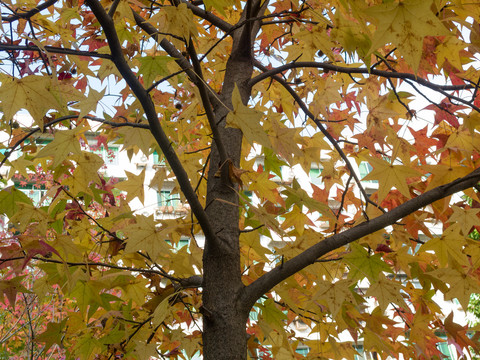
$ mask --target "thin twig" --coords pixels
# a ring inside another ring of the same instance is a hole
[[[93,51],[85,51],[70,49],[63,48],[51,46],[44,46],[45,51],[52,53],[65,54],[70,55],[91,57],[102,58],[111,60],[111,54],[103,54]],[[43,50],[37,46],[31,45],[15,45],[0,43],[0,51],[13,51],[17,50],[26,51],[32,51],[43,52]]]
[[[58,0],[48,0],[41,4],[30,10],[23,12],[21,12],[15,11],[15,13],[11,15],[1,17],[2,21],[8,22],[12,22],[19,19],[28,19],[43,10],[55,4]]]

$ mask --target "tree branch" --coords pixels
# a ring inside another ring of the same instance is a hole
[[[76,50],[57,47],[51,46],[45,46],[44,49],[38,47],[33,45],[31,46],[14,45],[8,44],[0,44],[0,51],[13,51],[17,50],[28,51],[36,51],[41,53],[45,50],[52,53],[65,54],[70,55],[90,57],[102,58],[111,60],[111,54],[102,54],[95,52]]]
[[[228,156],[223,142],[215,120],[215,116],[209,98],[209,96],[202,73],[202,69],[196,53],[195,48],[191,39],[189,40],[188,50],[197,78],[196,84],[199,90],[203,106],[212,132],[213,138],[215,142],[219,152],[220,158],[222,164],[227,160]],[[226,166],[224,171],[228,171]]]
[[[191,81],[195,82],[197,79],[195,74],[190,63],[175,46],[171,43],[165,38],[162,38],[158,35],[161,35],[155,27],[151,24],[147,22],[144,18],[134,11],[132,10],[133,15],[137,25],[155,40],[170,56],[174,58],[176,63],[183,69]]]
[[[207,241],[216,241],[217,237],[214,232],[207,216],[194,190],[191,185],[189,178],[161,125],[153,102],[149,94],[141,84],[126,62],[118,36],[116,32],[114,23],[97,0],[86,0],[85,3],[90,7],[103,29],[111,51],[113,61],[118,70],[141,104],[149,123],[151,132],[165,156],[180,186],[181,190],[185,196],[203,231]]]
[[[358,74],[375,75],[386,78],[394,78],[411,80],[426,87],[436,91],[451,91],[471,89],[475,88],[476,86],[470,84],[460,85],[438,85],[410,73],[404,73],[362,68],[355,68],[339,66],[327,63],[315,62],[294,62],[266,71],[250,80],[250,85],[252,86],[262,80],[290,69],[299,68],[317,68],[325,70],[348,74]]]
[[[66,115],[53,120],[45,124],[42,128],[38,127],[33,129],[27,133],[16,142],[13,146],[9,147],[9,151],[5,152],[4,157],[0,162],[0,167],[4,165],[7,160],[16,149],[21,144],[27,139],[37,132],[63,121],[78,118],[78,115]],[[120,127],[127,126],[141,128],[146,129],[150,129],[149,125],[145,124],[125,122],[126,123],[118,123],[110,121],[100,118],[87,115],[83,117],[89,120],[103,123],[109,125],[113,127]]]
[[[186,4],[187,6],[192,12],[195,15],[206,20],[215,26],[223,31],[227,32],[230,28],[232,25],[229,23],[223,20],[212,13],[205,10],[197,6],[196,6],[190,2],[185,0],[180,0],[180,2]]]
[[[354,169],[346,155],[341,148],[338,143],[331,135],[323,125],[318,118],[316,118],[312,112],[308,108],[304,102],[300,97],[285,80],[280,77],[276,75],[272,75],[271,77],[282,85],[291,95],[298,103],[300,107],[309,118],[312,119],[320,130],[334,147],[345,163],[354,179],[367,204],[369,203],[378,208],[384,212],[384,209],[370,199]],[[262,64],[257,61],[254,61],[255,66],[265,71],[266,69]],[[363,212],[365,217],[368,219],[364,210]]]
[[[183,55],[172,43],[165,38],[160,38],[160,34],[154,26],[146,22],[144,18],[139,15],[139,14],[132,10],[136,24],[154,39],[170,56],[174,58],[176,62],[186,74],[192,82],[193,82],[199,87],[200,87],[198,83],[201,81],[198,77],[189,61]],[[207,83],[203,83],[203,86],[208,90],[209,94],[209,98],[211,102],[216,101],[216,94],[214,90],[209,87]],[[151,90],[149,88],[147,91]]]
[[[126,271],[135,272],[143,274],[151,274],[156,275],[167,278],[170,280],[179,284],[185,288],[193,287],[193,288],[201,286],[203,279],[201,276],[197,275],[191,276],[187,278],[178,278],[170,275],[162,271],[153,269],[148,269],[124,266],[119,265],[100,262],[95,262],[91,261],[85,262],[79,262],[65,261],[42,257],[37,256],[33,256],[32,259],[43,262],[61,264],[65,264],[72,267],[81,266],[90,267],[97,266],[112,269],[122,270]],[[15,258],[0,259],[0,264],[11,261],[22,260],[26,257],[13,257]]]
[[[3,16],[1,17],[2,21],[8,22],[12,22],[19,19],[27,19],[33,16],[43,10],[55,4],[58,0],[47,0],[42,4],[32,9],[25,12],[20,13],[16,12],[14,14],[7,16]]]
[[[480,180],[480,167],[469,174],[444,185],[439,186],[412,199],[405,202],[394,209],[386,213],[375,218],[357,225],[352,228],[340,233],[325,238],[293,258],[285,262],[259,278],[245,288],[241,299],[246,311],[251,308],[258,298],[278,284],[292,275],[315,262],[319,258],[332,251],[395,223],[406,216],[436,201],[458,192],[475,186]]]

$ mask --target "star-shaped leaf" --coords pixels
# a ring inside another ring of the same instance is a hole
[[[355,243],[351,243],[350,246],[352,250],[350,253],[344,256],[344,260],[349,264],[350,270],[348,274],[348,278],[355,279],[362,279],[366,277],[372,282],[376,282],[382,272],[391,272],[390,268],[382,259],[380,254],[370,255],[365,248]]]
[[[445,267],[451,262],[451,258],[461,265],[467,265],[468,261],[467,257],[462,250],[466,243],[465,237],[459,234],[459,227],[456,223],[444,230],[441,237],[434,237],[421,246],[420,250],[422,251],[433,250],[438,259],[441,267]]]
[[[52,168],[55,168],[67,158],[71,153],[81,155],[82,152],[78,138],[81,134],[87,130],[85,127],[78,127],[71,130],[57,131],[55,134],[54,140],[48,144],[42,149],[39,152],[36,156],[36,158],[52,157],[53,159]]]
[[[155,80],[157,76],[164,76],[168,75],[167,63],[173,60],[173,58],[166,56],[144,56],[139,58],[140,64],[139,73],[143,75],[144,84],[147,86],[151,85]]]
[[[92,111],[96,111],[97,107],[99,104],[105,93],[105,88],[103,91],[99,92],[93,89],[90,89],[88,95],[85,99],[81,100],[78,105],[80,110],[78,119],[82,119],[83,116],[87,115]]]
[[[367,160],[373,166],[373,170],[362,179],[365,180],[379,180],[379,185],[378,196],[380,201],[385,199],[388,192],[394,187],[398,189],[405,197],[410,198],[410,192],[406,180],[407,178],[412,177],[420,176],[419,172],[406,165],[394,165],[384,160],[372,157]]]
[[[147,156],[150,152],[151,146],[155,141],[150,131],[141,128],[135,127],[126,127],[118,130],[117,129],[117,133],[123,135],[123,148],[127,150],[132,148],[134,153],[137,153],[139,148],[143,154]]]
[[[229,112],[226,119],[227,127],[232,127],[240,129],[249,143],[253,145],[254,142],[270,148],[272,147],[269,137],[263,128],[260,122],[262,118],[263,114],[260,112],[245,106],[242,101],[239,90],[236,83],[232,96],[233,111]]]
[[[464,209],[454,205],[452,206],[453,212],[449,219],[449,222],[459,224],[462,230],[462,232],[465,236],[469,234],[473,226],[479,225],[480,221],[478,214],[480,213],[480,209]]]
[[[156,259],[162,254],[168,254],[170,251],[169,247],[165,240],[168,238],[168,234],[171,230],[169,227],[162,228],[153,220],[153,216],[148,217],[142,216],[136,216],[136,224],[128,226],[124,231],[127,237],[128,237],[125,252],[133,252],[140,250],[147,252],[151,257],[152,259]]]
[[[17,202],[28,204],[32,205],[32,201],[21,191],[12,186],[3,189],[0,193],[0,212],[6,215],[11,218],[14,214],[15,215],[18,209]]]
[[[225,11],[225,9],[232,6],[235,2],[232,0],[204,0],[204,4],[207,10],[207,11],[211,11],[212,6],[215,10],[216,10],[221,14],[225,16],[226,16]]]
[[[9,280],[0,280],[0,294],[7,298],[10,305],[15,309],[16,298],[17,292],[26,293],[30,292],[20,283],[25,276],[19,276],[13,278]]]
[[[382,311],[385,311],[389,304],[393,303],[403,308],[408,309],[408,307],[404,300],[402,295],[403,287],[399,282],[392,280],[387,279],[383,273],[381,273],[377,282],[373,283],[368,289],[366,295],[375,297]]]
[[[10,81],[2,81],[2,85],[0,89],[0,98],[2,102],[2,110],[6,119],[11,119],[21,108],[28,110],[37,124],[40,124],[40,120],[50,108],[55,108],[58,104],[56,99],[51,91],[52,85],[51,77],[30,75],[20,79],[15,78]]]
[[[75,195],[82,191],[86,193],[89,183],[98,179],[97,172],[104,163],[103,159],[99,156],[93,153],[87,152],[83,152],[79,155],[74,155],[69,158],[73,160],[77,163],[77,165],[71,177],[67,178],[62,184],[67,185],[71,194]]]
[[[128,178],[129,179],[119,182],[116,186],[118,189],[126,192],[126,198],[128,202],[132,201],[134,198],[138,198],[143,204],[145,195],[144,190],[145,168],[138,176],[130,172],[126,171],[125,172]]]
[[[396,2],[389,2],[367,9],[366,13],[372,17],[377,25],[377,29],[373,37],[370,52],[376,51],[381,46],[388,43],[392,43],[398,48],[408,64],[416,71],[418,68],[422,54],[423,46],[423,40],[426,36],[449,35],[449,33],[442,23],[431,10],[432,0],[421,1],[415,0],[407,0]]]
[[[55,344],[61,345],[62,339],[64,335],[65,326],[67,321],[67,317],[64,320],[59,323],[53,322],[49,322],[45,331],[37,335],[35,339],[38,343],[39,342],[45,343],[45,351]]]

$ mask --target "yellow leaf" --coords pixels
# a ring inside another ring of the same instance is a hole
[[[150,152],[151,147],[155,140],[150,131],[137,127],[124,127],[126,128],[117,129],[117,133],[123,136],[123,149],[133,149],[134,154],[138,153],[138,150],[141,150],[146,157]]]
[[[333,58],[332,48],[336,46],[331,40],[324,22],[320,24],[301,31],[296,34],[299,40],[301,40],[300,44],[291,46],[288,49],[289,56],[288,54],[287,62],[294,60],[307,61],[312,61],[319,50],[329,57],[329,60]]]
[[[133,351],[134,356],[135,354],[135,359],[140,360],[149,360],[158,356],[157,349],[157,345],[154,343],[148,343],[144,341],[140,341],[135,339],[134,341],[135,345]]]
[[[204,4],[206,8],[207,11],[211,11],[212,7],[218,11],[221,14],[225,16],[225,9],[226,9],[232,6],[235,2],[232,0],[204,0]]]
[[[480,293],[480,286],[477,280],[470,274],[462,273],[455,269],[447,268],[442,269],[438,269],[430,272],[428,274],[450,285],[449,290],[445,294],[445,300],[450,300],[454,298],[458,299],[464,310],[467,311],[471,293]]]
[[[405,197],[410,198],[410,192],[406,180],[407,178],[420,176],[420,173],[409,166],[403,165],[393,165],[384,160],[372,157],[367,160],[373,166],[373,170],[362,179],[365,180],[378,180],[379,184],[378,197],[380,201],[384,200],[388,192],[394,187],[398,189]]]
[[[294,139],[299,139],[299,135],[300,129],[296,128],[289,128],[280,122],[273,119],[268,123],[271,127],[271,135],[272,149],[274,150],[289,163],[292,163],[293,161],[292,155],[297,158],[303,156],[303,152],[298,146],[297,141]]]
[[[243,174],[242,177],[244,179],[248,179],[248,181],[244,181],[247,183],[250,182],[249,186],[249,190],[257,192],[258,196],[261,198],[265,198],[273,203],[282,202],[280,195],[277,189],[280,185],[268,179],[270,175],[266,172],[259,173],[257,172],[249,172]]]
[[[126,192],[126,198],[128,202],[132,201],[134,198],[138,198],[144,204],[144,189],[145,169],[138,175],[136,175],[127,171],[124,172],[127,174],[128,180],[123,181],[119,182],[116,186],[118,189]]]
[[[302,212],[298,205],[294,205],[292,211],[291,211],[284,215],[285,219],[281,226],[285,231],[292,226],[301,237],[307,225],[312,226],[314,225],[312,221],[308,218],[308,216]]]
[[[90,89],[89,92],[88,96],[84,99],[80,101],[78,105],[80,110],[78,119],[82,119],[83,116],[88,115],[91,111],[95,112],[99,104],[105,93],[105,88],[103,91],[99,92],[93,89]]]
[[[460,234],[458,225],[455,224],[450,226],[443,232],[441,237],[436,237],[429,240],[421,246],[420,250],[423,251],[433,250],[441,267],[446,267],[447,265],[452,263],[451,259],[455,260],[458,264],[468,266],[468,261],[467,257],[462,251],[463,248],[467,243],[464,236]]]
[[[232,97],[233,111],[228,113],[226,121],[227,127],[232,127],[240,129],[249,143],[253,145],[254,142],[267,147],[272,148],[271,143],[269,138],[262,126],[260,122],[263,115],[261,112],[251,109],[243,104],[237,85],[235,83],[235,88],[233,91]]]
[[[397,2],[390,2],[372,7],[367,9],[366,13],[372,17],[377,25],[372,41],[370,52],[374,52],[384,44],[393,43],[400,51],[406,61],[413,69],[416,72],[418,68],[422,54],[424,37],[430,35],[434,36],[439,35],[449,35],[449,33],[442,23],[431,10],[433,0],[417,1],[419,0],[406,0]]]
[[[163,183],[167,177],[167,172],[165,167],[160,167],[156,169],[154,177],[150,180],[149,187],[158,191],[160,191],[163,187]]]
[[[57,100],[53,94],[53,85],[50,77],[46,76],[39,76],[31,75],[18,79],[14,78],[12,81],[6,80],[2,81],[2,85],[0,88],[0,98],[2,102],[2,110],[4,114],[4,119],[10,120],[19,110],[23,108],[29,111],[37,125],[42,125],[40,121],[47,111],[53,108],[57,108],[58,104]]]
[[[166,56],[145,56],[139,59],[140,63],[139,73],[143,75],[144,84],[148,86],[152,84],[155,80],[157,76],[164,76],[168,75],[167,63],[173,60],[173,58]]]
[[[383,313],[389,305],[391,303],[398,305],[402,308],[408,309],[408,305],[406,304],[402,295],[403,287],[399,282],[392,280],[387,279],[383,273],[379,273],[379,278],[376,282],[372,283],[368,289],[366,295],[375,297]]]
[[[133,23],[135,22],[131,7],[129,5],[129,1],[127,0],[122,0],[118,2],[118,5],[115,11],[114,16],[115,21],[117,22],[121,19],[127,19]]]
[[[342,279],[334,283],[323,281],[319,282],[318,286],[321,290],[317,292],[315,296],[315,300],[324,300],[334,318],[336,317],[342,306],[345,301],[353,302],[354,298],[350,287],[353,284],[351,280]]]
[[[79,155],[74,155],[69,158],[77,163],[77,165],[72,175],[62,182],[62,184],[68,186],[69,192],[70,193],[75,196],[81,191],[86,192],[90,183],[90,182],[98,180],[98,174],[97,172],[104,163],[103,159],[97,155],[93,153],[87,152],[83,152]]]
[[[195,38],[197,35],[196,23],[194,19],[192,11],[189,9],[185,3],[181,3],[177,6],[166,6],[161,8],[164,12],[167,20],[167,26],[166,32],[175,35],[182,37],[188,41],[190,37]]]
[[[476,208],[468,209],[464,209],[454,205],[452,206],[453,212],[449,219],[449,223],[457,223],[461,228],[463,235],[467,236],[470,232],[473,226],[478,225],[480,221],[478,214],[480,213],[480,209],[474,209]]]
[[[424,165],[423,169],[430,173],[432,179],[428,185],[427,190],[429,190],[436,187],[453,181],[460,177],[465,176],[475,169],[473,169],[466,166],[452,166],[440,164],[434,165]]]
[[[56,131],[53,141],[48,144],[42,149],[39,152],[35,157],[36,158],[53,157],[52,168],[55,168],[67,158],[71,153],[81,155],[82,153],[79,142],[78,138],[87,130],[87,127],[82,127],[80,126],[76,128],[71,130]]]
[[[153,216],[147,217],[140,215],[136,217],[136,224],[128,226],[123,230],[128,238],[126,242],[125,252],[133,252],[140,250],[149,254],[153,260],[157,259],[162,254],[167,255],[170,251],[169,247],[166,241],[167,237],[170,230],[166,231],[158,226],[156,222],[153,220]]]
[[[47,232],[48,224],[48,214],[44,211],[37,208],[29,204],[17,202],[17,210],[14,215],[10,219],[10,223],[15,225],[17,231],[24,232],[26,228],[30,227],[30,231],[33,232],[32,228],[33,228],[32,224],[36,223],[34,227],[40,236],[44,236]]]
[[[382,259],[380,254],[370,255],[368,251],[363,247],[355,243],[350,244],[351,249],[350,253],[344,256],[344,259],[350,267],[348,277],[352,279],[362,279],[366,276],[371,283],[376,282],[382,272],[391,272],[390,268]]]
[[[25,159],[25,155],[22,156],[10,162],[11,166],[12,164],[13,171],[9,171],[9,175],[8,173],[9,178],[11,177],[17,172],[19,173],[27,179],[29,175],[28,171],[34,169],[34,163],[30,160]]]

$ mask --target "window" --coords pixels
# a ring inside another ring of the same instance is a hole
[[[308,355],[309,351],[309,347],[303,345],[299,345],[295,351],[297,353],[305,357]]]
[[[368,162],[364,161],[360,163],[359,167],[360,179],[363,179],[369,173],[374,169],[372,167]],[[378,183],[378,181],[376,180],[362,180],[363,182],[370,183]]]
[[[157,151],[155,150],[153,153],[153,162],[154,166],[165,166],[165,159],[164,157],[159,155]]]
[[[180,202],[180,200],[179,195],[172,195],[170,190],[161,190],[161,191],[157,193],[158,206],[177,206]]]
[[[119,149],[117,146],[109,146],[107,150],[102,144],[100,147],[91,147],[90,150],[94,153],[98,155],[104,160],[106,166],[107,165],[118,165],[119,163],[118,159]]]
[[[54,140],[52,139],[42,139],[39,138],[35,139],[35,144],[39,145],[43,145],[43,146],[48,144]]]
[[[253,321],[258,321],[258,314],[259,310],[258,307],[254,306],[250,312],[249,315],[249,319]]]
[[[354,357],[355,360],[364,360],[366,359],[364,351],[364,349],[363,345],[359,344],[360,345],[353,345],[354,349],[356,350],[358,354],[355,354]]]
[[[175,249],[175,251],[177,251],[184,247],[187,247],[187,250],[189,245],[190,240],[191,239],[182,237],[174,247]],[[171,241],[169,240],[165,240],[167,243],[171,245]]]
[[[449,346],[447,342],[441,342],[437,343],[437,345],[438,350],[444,355],[445,355],[445,359],[455,359],[454,355],[451,351]]]
[[[16,184],[15,185],[16,188],[21,191],[25,194],[31,199],[32,199],[34,205],[38,206],[41,205],[47,205],[50,203],[50,199],[44,199],[43,203],[41,200],[45,195],[47,191],[44,186],[39,185],[35,184],[28,184],[24,185]]]
[[[322,184],[322,179],[320,178],[321,170],[320,168],[311,168],[309,175],[310,180],[314,185],[319,186]]]
[[[157,193],[157,198],[158,208],[157,212],[160,214],[170,214],[183,215],[187,214],[189,210],[189,206],[182,204],[179,194],[171,194],[171,190],[163,190]]]

